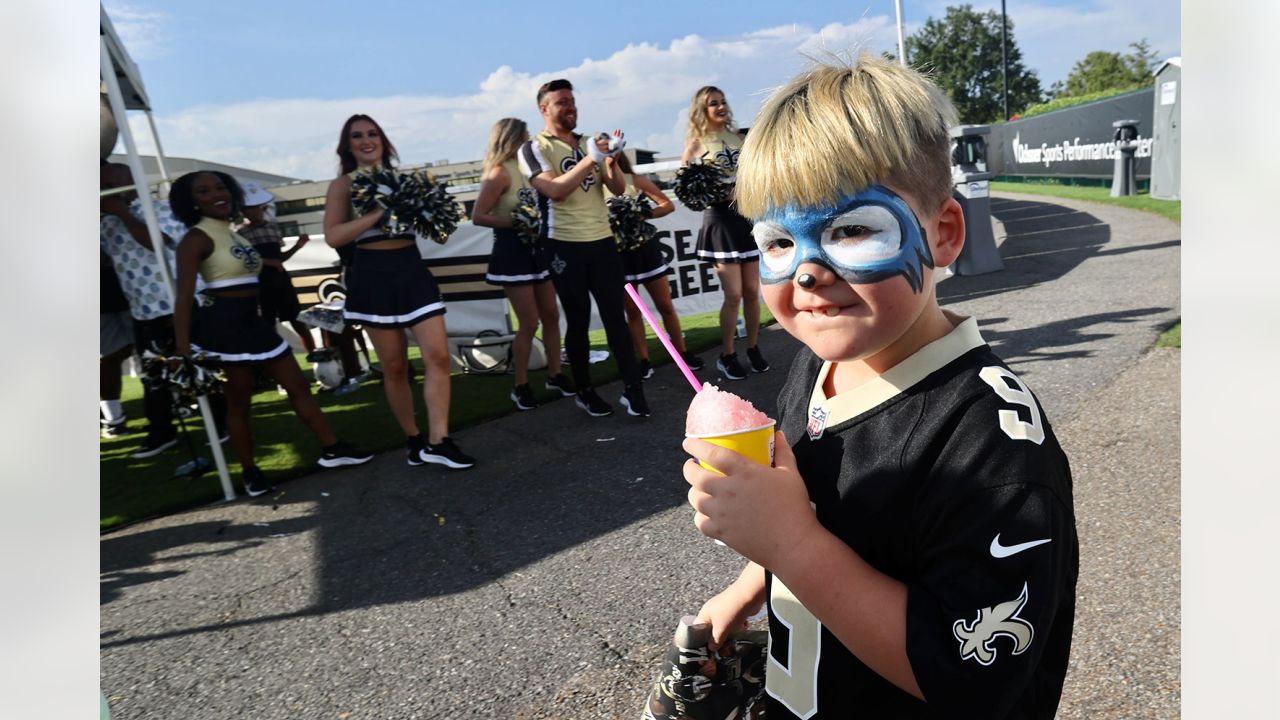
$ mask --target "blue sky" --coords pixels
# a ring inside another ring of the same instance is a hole
[[[599,7],[591,17],[573,3],[552,14],[545,4],[493,2],[264,2],[176,3],[157,0],[112,0],[103,4],[143,75],[166,154],[203,158],[298,177],[320,179],[334,175],[333,147],[342,122],[350,113],[365,112],[380,120],[406,163],[479,158],[489,126],[500,117],[515,116],[540,126],[532,92],[548,78],[569,77],[577,87],[580,131],[622,127],[631,144],[678,155],[689,97],[698,86],[711,83],[724,88],[740,124],[748,125],[769,90],[803,67],[803,54],[861,46],[877,52],[896,49],[893,0],[705,3],[656,0]],[[1025,62],[1039,74],[1043,87],[1066,76],[1072,64],[1093,49],[1126,52],[1129,43],[1145,37],[1162,58],[1181,53],[1178,3],[1165,0],[1008,0],[1007,6]],[[929,18],[942,16],[948,3],[902,0],[907,35]],[[973,0],[975,9],[1000,9],[999,1]],[[137,135],[144,153],[149,149],[145,131]],[[144,130],[146,121],[134,116],[134,128]]]

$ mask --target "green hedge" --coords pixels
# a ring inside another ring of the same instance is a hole
[[[1023,119],[1116,96],[1139,92],[1152,87],[1151,83],[1144,84],[1068,97],[1060,97],[1045,103],[1030,106],[1019,114],[1016,119]]]

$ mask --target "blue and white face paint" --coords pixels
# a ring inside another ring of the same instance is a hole
[[[843,197],[833,206],[796,208],[792,207],[769,211],[753,227],[753,236],[761,253],[760,270],[762,282],[772,284],[791,281],[801,264],[812,262],[823,265],[851,284],[870,284],[901,274],[917,294],[923,289],[923,266],[934,268],[934,262],[918,218],[904,200],[883,185],[872,185],[863,191]]]

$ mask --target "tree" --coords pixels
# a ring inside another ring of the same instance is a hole
[[[1135,81],[1130,68],[1119,53],[1103,51],[1092,51],[1083,59],[1076,62],[1066,79],[1063,97],[1072,97],[1101,91],[1128,87],[1134,85]]]
[[[1075,63],[1064,84],[1055,83],[1051,88],[1050,95],[1056,97],[1071,97],[1108,90],[1117,90],[1149,84],[1153,81],[1151,73],[1156,63],[1157,53],[1151,49],[1145,38],[1129,45],[1133,51],[1127,55],[1106,51],[1094,51],[1087,54],[1085,58]]]
[[[1134,50],[1124,58],[1134,77],[1138,78],[1140,82],[1153,82],[1152,74],[1156,67],[1158,60],[1158,52],[1150,48],[1145,37],[1128,45]]]
[[[951,97],[962,123],[983,124],[1004,119],[1002,99],[1003,93],[1001,53],[1001,15],[995,11],[975,12],[970,4],[947,8],[943,20],[929,18],[920,30],[906,39],[906,52],[911,66],[927,73]],[[1013,37],[1013,21],[1008,20],[1005,30],[1007,38],[1008,92],[1008,111],[1014,114],[1042,100],[1042,90],[1037,74],[1023,65],[1020,51]]]

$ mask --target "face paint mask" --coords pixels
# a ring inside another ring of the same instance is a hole
[[[923,288],[923,266],[934,268],[934,263],[921,226],[913,211],[900,197],[884,186],[872,185],[863,191],[843,197],[833,206],[796,208],[790,207],[767,212],[751,231],[761,253],[760,270],[762,283],[773,284],[790,281],[803,263],[821,264],[851,284],[870,284],[901,274],[917,294]]]

